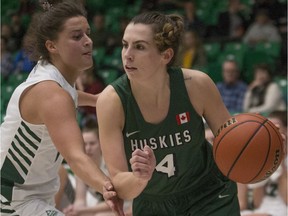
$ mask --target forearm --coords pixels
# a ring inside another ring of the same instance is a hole
[[[122,172],[117,174],[112,178],[112,182],[116,190],[119,197],[124,200],[131,200],[137,197],[143,191],[146,186],[148,182],[148,180],[138,178],[131,172]]]
[[[86,207],[81,208],[83,209],[79,209],[79,213],[84,214],[94,214],[98,213],[111,212],[111,210],[109,206],[104,202],[100,202],[102,203],[99,203],[94,206]]]
[[[107,178],[104,174],[90,157],[84,154],[82,154],[74,157],[68,158],[66,160],[74,173],[85,183],[96,190],[97,191],[101,193],[103,193],[103,186],[106,178]]]
[[[94,107],[96,106],[96,102],[98,98],[98,95],[96,95],[88,93],[81,91],[77,91],[78,93],[78,106],[89,106]]]

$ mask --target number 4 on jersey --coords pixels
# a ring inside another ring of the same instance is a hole
[[[162,160],[155,168],[158,172],[160,172],[164,173],[168,175],[168,177],[171,177],[175,175],[175,171],[176,171],[174,164],[174,156],[173,154],[169,154],[165,156]]]

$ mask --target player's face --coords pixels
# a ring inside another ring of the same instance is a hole
[[[97,136],[94,132],[83,132],[83,137],[85,146],[85,150],[86,154],[94,160],[97,160],[101,151],[100,152],[100,147],[99,140]]]
[[[54,41],[55,50],[53,50],[54,59],[60,67],[60,70],[66,70],[71,71],[75,70],[78,71],[82,71],[91,67],[93,63],[92,58],[92,41],[89,36],[90,34],[90,28],[86,18],[81,16],[77,16],[79,17],[74,17],[67,20],[63,26],[63,30],[59,33],[57,41]]]
[[[135,76],[140,77],[149,77],[165,67],[166,65],[163,60],[163,56],[158,49],[153,39],[154,34],[150,25],[136,24],[131,23],[126,27],[123,38],[122,60],[124,69],[130,79]]]

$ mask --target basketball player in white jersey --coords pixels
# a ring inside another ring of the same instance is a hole
[[[104,187],[110,191],[104,195],[116,214],[124,215],[111,183],[89,156],[85,155],[83,138],[76,119],[76,110],[78,105],[95,106],[96,96],[77,92],[74,84],[79,74],[92,66],[92,42],[89,37],[90,29],[82,5],[66,0],[58,3],[45,2],[48,10],[38,14],[33,20],[27,34],[27,40],[25,44],[32,60],[39,60],[26,81],[16,88],[9,102],[4,122],[1,126],[1,215],[42,216],[58,216],[65,215],[54,207],[54,196],[60,186],[57,173],[63,159],[67,161],[74,173],[78,176],[89,186],[102,193]]]

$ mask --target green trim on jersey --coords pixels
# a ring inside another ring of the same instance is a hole
[[[197,114],[190,101],[184,79],[182,70],[179,68],[170,68],[168,71],[170,78],[170,105],[168,113],[165,119],[160,124],[153,124],[146,122],[131,91],[130,82],[126,74],[111,84],[120,97],[123,107],[125,115],[125,125],[123,131],[125,149],[127,161],[130,159],[133,151],[138,148],[142,149],[145,145],[149,145],[153,149],[155,153],[157,163],[156,168],[151,179],[142,194],[149,194],[155,196],[165,196],[182,192],[192,187],[197,188],[198,184],[204,180],[215,165],[213,158],[211,145],[205,139],[204,123],[201,116]],[[130,163],[128,168],[131,170]]]
[[[4,161],[3,165],[1,169],[1,194],[8,200],[12,200],[12,191],[15,183],[22,184],[25,182],[25,178],[28,174],[29,166],[31,166],[31,162],[35,156],[37,150],[38,150],[41,140],[36,134],[32,132],[30,128],[22,121],[19,128],[18,128],[10,147],[8,150],[8,153]]]

